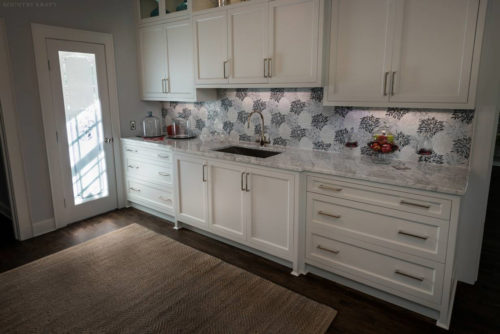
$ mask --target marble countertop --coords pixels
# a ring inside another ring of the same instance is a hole
[[[235,145],[253,148],[260,148],[257,144],[240,142],[236,143],[226,140],[213,140],[203,141],[199,139],[151,141],[138,137],[131,137],[122,139],[145,143],[152,146],[162,145],[170,148],[175,152],[192,154],[210,158],[220,159],[254,165],[301,172],[311,172],[344,177],[418,189],[456,195],[463,195],[467,187],[469,169],[465,167],[440,165],[424,163],[394,160],[390,165],[378,164],[371,161],[370,157],[360,157],[351,155],[348,151],[341,153],[335,153],[277,146],[270,146],[262,149],[266,150],[283,152],[280,154],[266,158],[258,158],[214,151],[214,149]]]

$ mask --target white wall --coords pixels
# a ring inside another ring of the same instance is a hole
[[[473,284],[477,279],[488,197],[494,148],[497,128],[498,112],[500,105],[500,39],[498,34],[500,30],[500,0],[489,0],[487,12],[480,67],[475,118],[475,126],[470,166],[471,170],[467,193],[462,203],[457,256],[457,276],[459,280]]]
[[[53,217],[48,169],[42,123],[41,109],[38,90],[30,22],[110,33],[114,38],[116,65],[122,136],[134,135],[128,129],[129,120],[141,121],[147,110],[159,111],[160,103],[140,103],[139,94],[136,54],[135,1],[129,0],[70,0],[26,1],[26,3],[50,3],[54,5],[46,8],[5,6],[4,3],[16,3],[11,0],[0,3],[0,17],[5,18],[6,26],[14,77],[13,87],[16,103],[22,150],[32,219],[34,223]]]

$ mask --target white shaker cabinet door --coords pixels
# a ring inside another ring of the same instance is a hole
[[[387,84],[391,63],[391,47],[393,31],[394,11],[395,5],[393,0],[333,0],[331,12],[332,17],[330,34],[329,79],[325,104],[332,102],[339,104],[344,101],[388,102],[387,89]]]
[[[139,51],[141,75],[142,99],[158,98],[166,98],[165,83],[168,74],[167,51],[167,41],[165,27],[163,24],[145,27],[139,29]]]
[[[320,81],[318,67],[321,63],[318,59],[320,42],[320,26],[323,21],[320,16],[320,0],[276,0],[269,3],[269,27],[270,31],[269,38],[270,58],[271,56],[269,83],[278,83],[282,84],[289,83],[305,83],[318,84]]]
[[[177,191],[178,195],[177,208],[177,219],[183,223],[195,226],[203,229],[207,229],[207,199],[208,165],[204,160],[180,155],[176,157]]]
[[[166,32],[168,44],[168,71],[169,73],[166,84],[166,89],[169,99],[189,100],[195,98],[194,78],[193,67],[193,54],[192,35],[191,22],[190,19],[166,24]]]
[[[397,0],[397,20],[392,65],[394,76],[394,87],[390,102],[425,102],[448,103],[468,103],[469,87],[479,0]]]
[[[209,163],[208,181],[209,187],[209,227],[211,231],[219,235],[227,237],[234,240],[244,240],[245,236],[245,201],[247,197],[245,189],[245,179],[246,175],[244,167],[223,162],[217,162],[213,161]]]
[[[194,40],[195,60],[195,82],[198,84],[221,84],[228,83],[229,73],[230,68],[228,58],[227,14],[226,10],[193,17]]]
[[[247,230],[247,241],[256,248],[273,255],[287,259],[291,259],[293,248],[293,235],[295,198],[294,177],[290,174],[275,172],[271,172],[267,170],[253,168],[249,170],[248,189],[250,197]]]
[[[267,83],[267,79],[268,37],[268,5],[265,3],[256,5],[248,6],[228,10],[229,27],[228,25],[231,72],[229,83]]]

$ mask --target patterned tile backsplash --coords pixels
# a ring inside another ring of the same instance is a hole
[[[254,141],[260,132],[260,118],[256,115],[252,116],[250,128],[247,128],[248,115],[255,110],[262,111],[265,122],[265,133],[271,140],[272,144],[335,152],[351,149],[353,154],[369,155],[373,152],[366,145],[372,138],[374,131],[380,127],[388,127],[393,134],[400,149],[396,154],[395,158],[407,161],[417,161],[454,165],[466,165],[469,159],[473,126],[474,111],[470,110],[396,109],[344,107],[322,107],[323,90],[319,88],[306,89],[235,89],[219,90],[219,100],[199,103],[164,102],[164,107],[167,112],[163,116],[168,124],[172,118],[178,117],[188,119],[191,127],[203,137],[216,134],[242,141]],[[416,147],[426,138],[431,141],[434,154],[427,156],[418,156]],[[345,147],[345,142],[351,133],[360,146],[353,149]]]

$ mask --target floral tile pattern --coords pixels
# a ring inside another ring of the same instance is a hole
[[[337,152],[351,150],[354,155],[371,155],[371,151],[366,145],[379,127],[387,127],[394,135],[400,150],[394,154],[397,159],[447,165],[466,165],[470,156],[474,114],[474,110],[451,110],[379,108],[335,107],[322,107],[323,91],[321,87],[310,89],[235,89],[219,90],[219,100],[197,103],[164,102],[164,106],[167,110],[166,122],[176,117],[188,119],[192,129],[202,135],[219,135],[242,141],[255,141],[260,133],[260,116],[253,115],[248,126],[248,117],[253,110],[261,111],[265,122],[265,132],[273,145],[299,147],[304,149]],[[427,156],[420,156],[416,153],[418,144],[426,138],[430,138],[434,154]],[[354,140],[358,141],[360,147],[351,149],[344,146],[350,132],[354,132]]]

